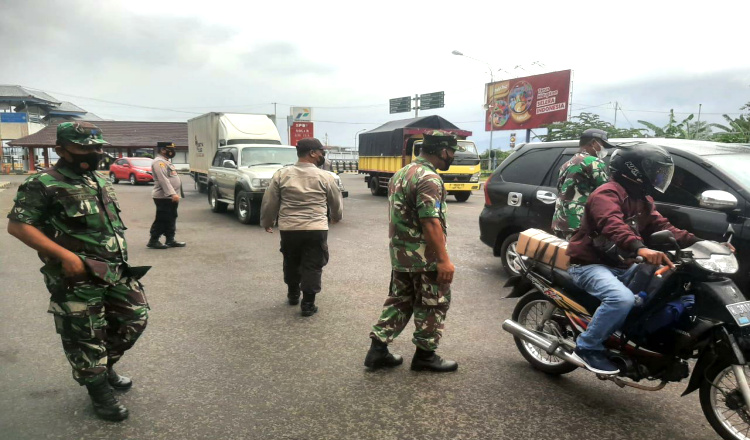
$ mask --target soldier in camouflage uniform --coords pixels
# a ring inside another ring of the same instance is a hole
[[[120,216],[120,207],[113,188],[107,179],[95,171],[102,157],[102,145],[106,143],[97,127],[87,122],[64,122],[57,127],[57,153],[61,158],[56,165],[28,178],[20,187],[9,215],[8,232],[38,252],[44,265],[41,270],[51,298],[48,312],[53,315],[56,329],[62,340],[63,349],[70,364],[76,381],[87,386],[96,414],[103,419],[117,421],[126,419],[129,411],[114,398],[113,389],[126,390],[132,386],[132,380],[116,373],[113,366],[135,342],[146,328],[148,305],[140,280],[149,267],[131,267],[127,261],[127,247],[123,234],[125,227]]]
[[[558,194],[551,228],[558,237],[568,240],[579,230],[586,202],[589,196],[594,190],[608,181],[607,166],[603,160],[607,154],[606,148],[613,148],[608,142],[608,137],[605,131],[597,129],[589,129],[584,131],[579,141],[580,151],[561,167],[557,186]]]
[[[453,279],[454,267],[449,258],[446,246],[447,233],[445,200],[446,194],[442,179],[436,170],[448,170],[458,149],[456,137],[449,133],[437,130],[425,134],[420,156],[413,162],[396,173],[389,182],[389,229],[392,270],[389,294],[379,320],[370,333],[372,344],[364,363],[366,367],[373,369],[400,365],[404,361],[401,356],[389,353],[387,346],[405,327],[413,313],[416,330],[412,340],[417,348],[411,364],[411,370],[427,370],[440,372],[455,371],[459,365],[454,361],[444,360],[435,353],[442,334],[451,296],[450,285]]]

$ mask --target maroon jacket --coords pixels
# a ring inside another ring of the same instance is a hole
[[[566,254],[571,257],[571,263],[578,264],[588,264],[603,263],[591,239],[601,234],[615,243],[621,249],[636,252],[639,248],[646,247],[643,242],[645,237],[662,230],[671,230],[681,247],[689,246],[701,240],[689,232],[676,228],[656,210],[653,199],[648,195],[645,200],[631,197],[619,183],[611,181],[596,189],[588,198],[580,230],[570,240]],[[638,234],[624,221],[633,217],[637,218]]]

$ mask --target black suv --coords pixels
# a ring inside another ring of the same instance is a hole
[[[743,291],[749,293],[750,269],[750,145],[718,143],[677,139],[650,139],[611,139],[612,144],[639,141],[644,141],[664,147],[672,156],[675,164],[675,174],[666,193],[655,196],[657,208],[675,226],[689,231],[704,239],[723,241],[730,224],[735,232],[732,240],[741,267],[736,279]],[[481,241],[493,248],[494,256],[500,256],[505,270],[512,275],[517,273],[516,260],[518,256],[515,248],[519,232],[529,228],[538,228],[550,232],[557,194],[556,185],[560,167],[579,151],[578,141],[559,141],[555,142],[522,144],[498,167],[485,184],[485,206],[479,219]]]

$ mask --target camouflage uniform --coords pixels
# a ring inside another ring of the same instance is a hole
[[[558,194],[552,224],[552,229],[558,236],[568,239],[579,229],[586,202],[589,196],[594,190],[608,181],[607,167],[605,162],[585,152],[577,154],[561,167],[557,186]]]
[[[121,220],[118,200],[111,183],[97,172],[76,173],[61,164],[62,160],[55,167],[29,177],[19,188],[9,219],[36,227],[57,244],[79,256],[86,266],[87,275],[79,279],[65,278],[60,261],[40,255],[44,265],[41,270],[51,297],[48,312],[54,315],[55,326],[61,337],[64,351],[73,369],[73,376],[81,384],[89,384],[107,375],[107,368],[117,362],[126,350],[130,349],[146,327],[148,306],[142,284],[138,281],[149,268],[143,267],[131,267],[127,262],[127,248],[123,233],[126,228]]]
[[[426,351],[436,350],[442,334],[451,296],[450,284],[437,284],[437,253],[427,248],[420,222],[421,218],[438,218],[447,237],[445,193],[442,179],[429,161],[420,157],[399,171],[390,179],[389,188],[390,221],[389,229],[392,270],[389,294],[378,322],[373,328],[370,337],[389,344],[404,328],[413,313],[416,329],[413,335],[413,344]]]

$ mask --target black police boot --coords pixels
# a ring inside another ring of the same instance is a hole
[[[293,289],[289,288],[287,296],[289,305],[295,305],[299,304],[299,301],[301,293],[300,293],[299,289]]]
[[[303,294],[303,297],[301,305],[301,316],[308,317],[314,315],[318,311],[318,307],[314,304],[315,298],[315,294]]]
[[[458,367],[457,362],[450,360],[445,360],[443,359],[433,351],[428,351],[417,348],[411,364],[411,370],[418,371],[426,370],[436,372],[449,372],[456,371]]]
[[[389,352],[387,344],[376,339],[372,339],[371,346],[366,356],[364,363],[365,367],[372,369],[396,367],[403,363],[403,357]]]
[[[127,408],[118,402],[114,395],[113,391],[105,377],[102,378],[93,383],[87,384],[86,386],[93,404],[94,411],[99,418],[111,421],[121,421],[126,419],[129,415]]]
[[[108,382],[115,390],[119,390],[123,391],[128,390],[132,387],[132,380],[127,377],[118,375],[113,368],[110,367],[108,371],[108,377],[107,375]]]
[[[147,244],[148,249],[149,248],[156,249],[166,249],[169,247],[164,244],[163,244],[159,241],[158,237],[156,238],[152,237]]]
[[[185,247],[187,242],[183,242],[175,241],[174,237],[170,238],[167,238],[166,241],[165,246],[168,247]]]

